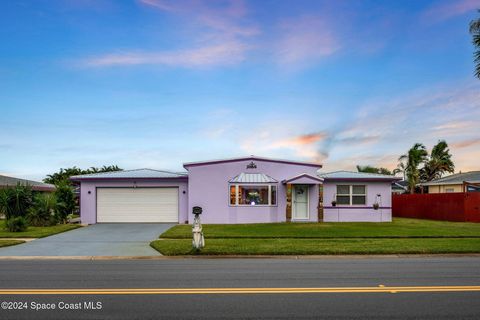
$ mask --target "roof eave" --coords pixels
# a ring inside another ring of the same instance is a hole
[[[322,165],[317,163],[308,162],[294,161],[277,159],[273,159],[258,157],[252,156],[254,157],[244,157],[228,159],[218,160],[205,161],[193,162],[183,163],[183,167],[188,170],[189,167],[192,167],[209,165],[234,162],[249,160],[253,160],[271,162],[289,164],[308,166],[319,168],[322,168]]]
[[[371,178],[366,177],[358,178],[360,177],[354,178],[355,177],[349,178],[334,178],[324,177],[324,181],[328,182],[337,181],[352,181],[371,182],[390,182],[399,181],[403,179],[397,177],[387,178],[388,177],[382,178],[375,178],[371,177]]]
[[[176,177],[70,177],[69,179],[72,181],[85,181],[104,180],[168,180],[172,179],[175,180],[184,179],[188,180],[188,175],[184,176]]]

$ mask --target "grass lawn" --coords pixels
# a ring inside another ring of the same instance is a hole
[[[480,224],[397,218],[391,223],[286,223],[264,224],[216,225],[202,225],[206,241],[206,247],[198,253],[191,249],[191,225],[179,225],[172,228],[161,235],[162,240],[152,241],[151,246],[165,255],[188,255],[192,254],[213,255],[302,255],[325,254],[369,254],[426,253],[430,254],[439,253],[480,253]]]
[[[369,238],[399,238],[422,237],[480,237],[480,223],[474,223],[452,222],[399,218],[395,218],[393,222],[379,223],[287,223],[255,224],[203,225],[203,229],[206,239],[223,238],[221,239],[232,238],[360,238],[364,237]],[[191,225],[178,225],[161,234],[161,238],[180,239],[191,239]]]
[[[0,238],[40,238],[67,231],[75,229],[81,227],[78,225],[70,224],[66,224],[44,227],[28,227],[27,231],[21,232],[10,232],[5,229],[5,221],[1,220],[0,223]]]
[[[191,255],[195,254],[208,255],[303,255],[344,254],[429,254],[452,253],[475,253],[480,252],[480,238],[473,238],[449,239],[444,238],[430,239],[426,238],[404,239],[297,239],[289,239],[285,238],[277,239],[207,239],[205,247],[197,254],[192,248],[192,241],[184,239],[169,239],[152,241],[151,246],[164,255]]]
[[[0,247],[4,247],[20,244],[25,242],[26,241],[16,240],[0,240]]]

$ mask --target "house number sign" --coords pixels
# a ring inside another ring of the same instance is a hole
[[[257,166],[253,161],[249,163],[246,167],[248,169],[256,169],[257,167]]]

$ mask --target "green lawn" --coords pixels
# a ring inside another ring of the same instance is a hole
[[[40,238],[67,231],[75,229],[80,227],[79,225],[69,224],[64,224],[52,226],[44,227],[28,227],[27,231],[21,232],[10,232],[5,229],[5,221],[1,220],[0,223],[0,238]]]
[[[387,223],[289,223],[255,224],[203,225],[204,234],[207,239],[222,238],[365,238],[400,238],[423,237],[480,237],[480,223],[470,223],[438,221],[402,218],[395,218],[393,222]],[[191,225],[177,225],[161,235],[161,238],[182,239],[191,239]]]
[[[423,254],[448,253],[480,253],[480,224],[397,218],[391,223],[286,223],[264,224],[216,225],[202,225],[206,241],[206,247],[197,253],[192,250],[190,225],[179,225],[172,228],[161,235],[161,240],[152,241],[151,246],[165,255],[189,255],[193,254],[214,255],[306,255],[329,254],[409,254],[419,253]]]
[[[352,254],[429,254],[452,253],[480,253],[480,238],[463,238],[449,239],[444,238],[430,239],[426,238],[406,239],[294,239],[283,238],[279,239],[207,239],[205,247],[198,253],[192,250],[192,241],[185,239],[169,239],[152,241],[151,246],[158,251],[165,255],[190,255],[194,254],[211,255],[299,255]]]
[[[20,244],[25,242],[26,241],[16,240],[0,240],[0,247],[4,247]]]

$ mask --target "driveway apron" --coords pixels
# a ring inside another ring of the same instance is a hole
[[[51,236],[35,240],[27,243],[9,247],[0,248],[0,256],[148,256],[161,255],[155,250],[148,245],[151,241],[157,239],[160,234],[171,228],[175,224],[159,224],[151,223],[147,224],[137,223],[135,224],[96,224]]]

